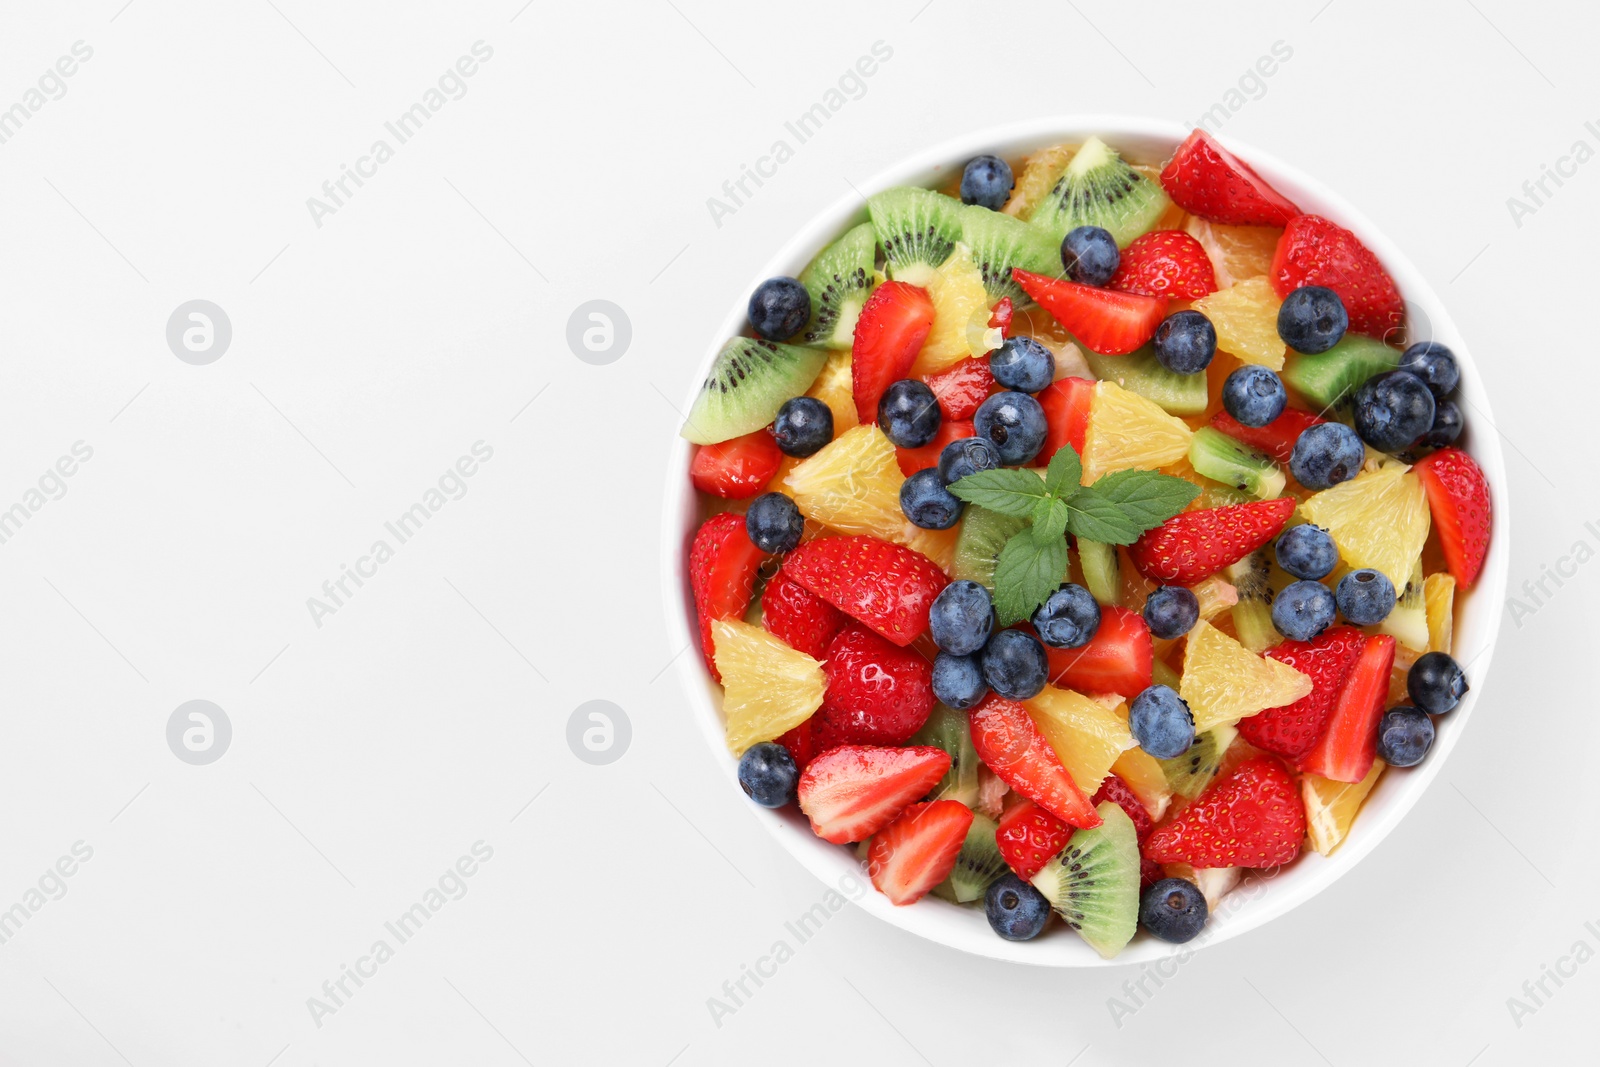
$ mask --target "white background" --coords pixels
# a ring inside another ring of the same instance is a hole
[[[1582,138],[1600,148],[1591,5],[1500,0],[965,4],[950,0],[759,5],[703,0],[603,3],[98,0],[0,13],[0,109],[12,105],[80,39],[94,55],[0,150],[0,511],[16,502],[80,439],[94,455],[0,550],[0,910],[15,904],[79,840],[94,854],[0,949],[0,1063],[67,1065],[561,1063],[1048,1063],[1515,1064],[1591,1058],[1600,963],[1587,962],[1533,1014],[1514,1020],[1506,1002],[1581,939],[1600,951],[1594,844],[1593,567],[1506,631],[1471,728],[1433,789],[1369,860],[1294,915],[1201,954],[1120,1026],[1106,1004],[1138,969],[1050,973],[960,957],[845,908],[720,1027],[705,1005],[825,890],[767,839],[690,725],[656,591],[665,444],[711,333],[779,242],[857,181],[948,135],[1056,112],[1126,112],[1194,122],[1279,40],[1294,54],[1220,129],[1328,181],[1404,248],[1445,299],[1490,383],[1512,482],[1515,588],[1582,541],[1600,548],[1593,443],[1596,163],[1516,225],[1505,201]],[[715,226],[705,203],[881,39],[893,57],[754,197]],[[480,39],[494,50],[465,88],[319,229],[305,206]],[[319,1028],[306,1004],[480,839],[494,852],[453,900]],[[319,628],[305,606],[479,440],[495,450],[466,487]],[[595,297],[621,304],[634,324],[631,348],[609,367],[580,363],[564,342],[568,314]],[[568,714],[589,699],[614,700],[632,719],[632,747],[609,767],[580,763],[564,741]],[[200,297],[227,310],[232,347],[209,367],[179,362],[163,336],[172,309]],[[216,764],[181,763],[164,739],[172,709],[199,697],[226,709],[234,739]]]

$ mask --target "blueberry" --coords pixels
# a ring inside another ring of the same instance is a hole
[[[1098,287],[1106,286],[1116,272],[1120,263],[1120,253],[1115,240],[1109,231],[1099,226],[1083,225],[1068,231],[1061,243],[1061,257],[1067,278],[1082,284]]]
[[[941,650],[960,656],[970,655],[982,649],[992,633],[995,617],[990,594],[984,586],[969,580],[956,580],[949,583],[936,597],[929,610],[929,632],[934,642]]]
[[[902,379],[889,385],[880,399],[877,412],[879,426],[892,443],[901,448],[917,448],[926,445],[937,435],[942,419],[941,411],[934,393],[924,382],[914,379]]]
[[[1464,428],[1464,420],[1458,405],[1453,401],[1441,400],[1436,402],[1434,421],[1430,430],[1416,442],[1417,446],[1428,448],[1442,448],[1454,443]]]
[[[899,495],[901,509],[906,518],[914,525],[922,529],[937,530],[950,529],[961,517],[966,504],[951,493],[942,480],[936,468],[925,468],[906,479],[902,484]]]
[[[789,399],[780,408],[770,431],[783,454],[798,458],[810,457],[833,439],[833,413],[826,403],[814,397],[802,396]]]
[[[1355,392],[1353,411],[1356,430],[1364,441],[1379,451],[1393,453],[1406,449],[1432,428],[1436,410],[1436,403],[1425,382],[1415,375],[1404,371],[1390,371],[1369,379]]]
[[[784,341],[798,333],[806,324],[811,314],[810,294],[803,284],[793,277],[784,276],[769,279],[761,283],[751,295],[748,306],[748,317],[755,332],[770,341]]]
[[[1430,749],[1435,738],[1435,727],[1428,715],[1417,707],[1399,706],[1384,712],[1379,721],[1376,748],[1378,758],[1394,767],[1411,767],[1421,762]]]
[[[1014,700],[1030,699],[1042,690],[1047,680],[1048,662],[1044,647],[1031,635],[1020,630],[1009,629],[994,633],[981,655],[984,682],[1000,696]]]
[[[1144,604],[1143,616],[1152,636],[1163,639],[1172,639],[1183,635],[1195,626],[1199,618],[1199,604],[1196,595],[1190,590],[1182,586],[1163,586],[1151,593]]]
[[[1019,336],[1007,339],[990,357],[990,370],[995,380],[1001,387],[1027,393],[1036,393],[1050,385],[1055,375],[1055,359],[1050,350],[1031,337]]]
[[[1205,925],[1208,918],[1208,906],[1202,891],[1193,883],[1183,878],[1163,878],[1145,889],[1141,898],[1139,918],[1146,930],[1159,939],[1172,943],[1184,943],[1194,938]]]
[[[1000,466],[999,451],[989,439],[978,437],[969,437],[950,442],[941,452],[937,468],[941,480],[948,486],[972,474],[995,469]]]
[[[1042,643],[1057,648],[1076,648],[1084,646],[1093,639],[1101,622],[1101,608],[1087,588],[1073,583],[1064,583],[1034,611],[1031,621]]]
[[[1038,935],[1044,928],[1051,913],[1050,904],[1041,892],[1008,870],[1005,875],[990,885],[985,893],[985,913],[991,927],[1002,938],[1013,941],[1028,940]]]
[[[1048,426],[1041,406],[1031,395],[1013,391],[1003,391],[990,396],[980,406],[974,417],[974,427],[977,435],[993,443],[1003,464],[1011,466],[1024,465],[1035,457],[1043,445]]]
[[[768,492],[758,497],[750,504],[745,517],[746,531],[750,541],[764,552],[776,554],[792,551],[799,543],[804,530],[804,519],[793,499],[779,492]]]
[[[932,671],[931,688],[937,700],[956,710],[965,710],[976,705],[988,693],[980,659],[977,654],[961,655],[941,652],[936,655]]]
[[[1365,459],[1365,450],[1360,436],[1349,426],[1336,422],[1326,422],[1311,426],[1302,432],[1296,440],[1290,461],[1290,469],[1294,476],[1305,488],[1315,491],[1326,489],[1355,477],[1360,471]]]
[[[1459,367],[1452,351],[1445,345],[1430,341],[1413,344],[1404,351],[1397,369],[1412,373],[1423,381],[1436,399],[1444,399],[1454,391],[1459,382]]]
[[[1277,330],[1281,340],[1289,347],[1300,353],[1315,354],[1326,352],[1337,344],[1345,335],[1349,322],[1346,310],[1340,298],[1333,290],[1319,286],[1304,286],[1292,292],[1280,306],[1277,321]]]
[[[1339,562],[1337,547],[1328,531],[1315,525],[1303,524],[1289,529],[1280,536],[1275,546],[1277,565],[1295,578],[1317,580],[1327,576]]]
[[[1381,572],[1369,567],[1348,572],[1337,584],[1335,597],[1339,611],[1351,623],[1358,626],[1371,626],[1382,622],[1393,610],[1397,598],[1394,583]]]
[[[960,186],[960,197],[963,203],[980,205],[996,211],[1000,210],[1006,202],[1014,185],[1012,170],[1004,160],[992,155],[983,155],[970,160],[965,166]]]
[[[1193,744],[1195,736],[1194,719],[1186,702],[1169,686],[1157,684],[1149,686],[1137,695],[1130,706],[1129,725],[1134,738],[1147,754],[1159,759],[1168,759],[1180,756]]]
[[[1181,374],[1194,374],[1205,370],[1213,360],[1217,344],[1216,332],[1210,320],[1199,311],[1183,310],[1169,316],[1158,326],[1153,338],[1153,347],[1158,361],[1169,370]]]
[[[1293,640],[1310,641],[1319,635],[1334,621],[1336,606],[1334,593],[1318,581],[1300,580],[1289,585],[1273,598],[1271,613],[1273,624],[1281,634]]]
[[[1267,425],[1279,417],[1286,407],[1287,397],[1285,387],[1277,374],[1262,366],[1247,364],[1233,371],[1226,379],[1223,388],[1223,404],[1228,414],[1244,426],[1256,428]]]
[[[791,754],[783,745],[773,742],[760,742],[747,749],[738,762],[738,780],[743,791],[760,806],[768,808],[779,808],[795,799],[799,772]]]
[[[1433,714],[1443,714],[1452,710],[1470,689],[1462,669],[1453,658],[1442,652],[1429,652],[1418,659],[1408,672],[1407,689],[1412,700],[1420,709]]]

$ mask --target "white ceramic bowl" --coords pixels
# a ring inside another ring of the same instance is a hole
[[[1308,853],[1272,878],[1250,875],[1219,907],[1199,939],[1184,946],[1171,946],[1141,933],[1115,960],[1105,961],[1060,923],[1032,942],[1007,942],[991,932],[980,908],[960,907],[932,897],[898,908],[877,892],[866,892],[859,905],[889,923],[933,941],[976,955],[1045,966],[1087,967],[1137,963],[1183,953],[1239,935],[1300,906],[1349,871],[1381,842],[1436,778],[1471,717],[1486,676],[1500,624],[1508,566],[1508,506],[1503,459],[1483,380],[1441,302],[1408,259],[1347,202],[1315,180],[1259,151],[1225,140],[1227,147],[1305,211],[1321,214],[1354,231],[1385,265],[1404,294],[1420,339],[1442,340],[1459,356],[1467,430],[1461,443],[1483,467],[1493,491],[1494,529],[1486,565],[1473,591],[1456,599],[1455,653],[1467,668],[1472,689],[1459,707],[1440,721],[1437,741],[1427,760],[1417,768],[1387,772],[1367,801],[1348,839],[1331,858]],[[698,654],[698,633],[685,564],[687,547],[699,522],[698,504],[688,474],[692,446],[678,437],[672,441],[663,525],[663,591],[673,647],[696,646],[677,661],[698,728],[728,777],[727,803],[748,809],[785,849],[828,886],[848,875],[865,879],[851,849],[817,839],[798,810],[770,811],[751,804],[737,787],[736,762],[725,747],[720,693]],[[1135,162],[1160,164],[1189,131],[1170,122],[1114,116],[1082,116],[1042,119],[955,138],[859,184],[863,196],[902,184],[940,185],[975,155],[990,153],[1012,160],[1045,146],[1098,135]],[[744,331],[747,295],[766,277],[798,274],[814,253],[867,215],[860,199],[852,193],[824,210],[728,299],[730,310],[715,336],[708,338],[700,370],[685,387],[685,411],[724,341]]]

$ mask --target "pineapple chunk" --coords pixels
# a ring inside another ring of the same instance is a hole
[[[826,678],[820,663],[760,628],[730,618],[712,621],[714,661],[723,680],[727,746],[734,755],[741,755],[756,742],[772,740],[803,723],[821,706],[826,687]]]
[[[919,377],[939,372],[965,358],[984,355],[1001,346],[1003,338],[999,329],[988,325],[992,314],[980,271],[967,246],[958,243],[950,257],[932,274],[927,287],[934,306],[933,325],[909,373],[909,377]]]
[[[1136,746],[1123,711],[1122,715],[1100,703],[1074,691],[1046,686],[1039,694],[1023,703],[1031,717],[1077,785],[1088,796],[1094,796],[1120,754]]]
[[[1414,561],[1419,558],[1429,531],[1430,515],[1422,482],[1405,467],[1396,465],[1361,473],[1353,479],[1312,495],[1299,508],[1300,517],[1328,530],[1338,546],[1342,560],[1352,569],[1370,567],[1385,573],[1400,591],[1410,579]]]
[[[1182,420],[1167,413],[1152,401],[1109,381],[1102,381],[1096,384],[1090,407],[1084,447],[1082,484],[1089,485],[1110,471],[1133,468],[1152,470],[1171,464],[1187,456],[1193,432]]]
[[[1336,782],[1311,774],[1303,775],[1301,783],[1309,839],[1313,850],[1325,856],[1331,855],[1345,839],[1364,800],[1387,766],[1380,760],[1375,761],[1363,781],[1353,784]]]
[[[1424,594],[1427,623],[1429,634],[1428,651],[1440,651],[1450,653],[1453,641],[1453,604],[1456,581],[1451,575],[1442,572],[1428,575],[1424,581]]]
[[[1256,655],[1209,623],[1202,621],[1188,634],[1180,692],[1194,717],[1196,734],[1220,725],[1231,724],[1268,708],[1287,705],[1309,694],[1313,687],[1312,679],[1285,664]]]
[[[1275,371],[1282,371],[1288,349],[1277,333],[1277,317],[1281,303],[1265,276],[1242,281],[1195,301],[1193,307],[1211,320],[1216,330],[1219,350],[1229,352],[1243,362],[1260,365]]]
[[[833,427],[836,438],[859,424],[853,393],[851,353],[846,350],[833,352],[828,359],[806,395],[821,400],[828,405],[833,417]]]

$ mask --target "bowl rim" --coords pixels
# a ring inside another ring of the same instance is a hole
[[[1470,352],[1434,290],[1407,257],[1360,211],[1321,181],[1248,144],[1218,137],[1217,141],[1291,198],[1356,233],[1393,276],[1411,312],[1425,315],[1431,339],[1443,340],[1458,357],[1462,373],[1459,394],[1476,413],[1465,437],[1490,486],[1494,517],[1489,553],[1477,582],[1470,592],[1456,591],[1456,635],[1471,632],[1478,649],[1463,666],[1472,671],[1472,688],[1441,729],[1429,759],[1414,769],[1388,771],[1368,799],[1385,798],[1330,858],[1307,851],[1280,878],[1293,884],[1247,895],[1244,888],[1268,886],[1271,876],[1251,876],[1226,899],[1199,939],[1182,946],[1138,936],[1115,959],[1103,960],[1080,939],[1061,931],[1040,941],[1010,942],[993,935],[977,910],[932,900],[897,908],[877,892],[862,893],[855,903],[889,924],[938,944],[983,957],[1040,966],[1075,968],[1125,966],[1172,958],[1180,963],[1200,949],[1253,931],[1300,906],[1345,875],[1385,839],[1441,771],[1480,698],[1503,622],[1502,604],[1509,571],[1509,505],[1503,455],[1486,388]],[[758,819],[780,846],[827,886],[863,876],[851,851],[813,836],[798,813],[764,809],[745,802],[737,785],[737,763],[727,752],[716,689],[703,665],[686,571],[686,549],[698,522],[696,494],[686,478],[692,445],[677,436],[670,452],[662,521],[661,585],[671,645],[681,649],[674,666],[701,733],[731,785],[727,793]],[[1194,128],[1168,120],[1116,114],[1067,114],[975,129],[943,140],[859,182],[804,224],[750,280],[746,294],[768,276],[797,274],[814,253],[864,215],[863,198],[895,185],[928,183],[936,175],[984,152],[1012,159],[1044,146],[1098,135],[1121,150],[1130,141],[1165,144],[1164,159]],[[724,320],[698,364],[681,410],[688,410],[706,372],[726,339],[743,333],[745,311],[742,297]]]

